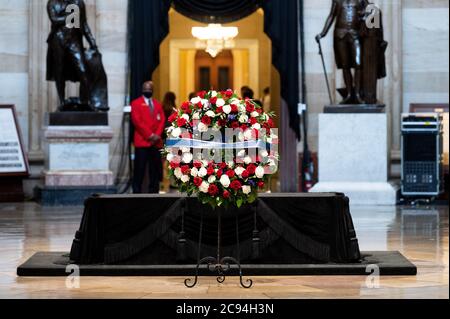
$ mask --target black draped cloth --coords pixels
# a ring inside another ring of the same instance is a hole
[[[129,11],[129,57],[130,79],[130,93],[132,100],[141,95],[141,87],[143,82],[152,78],[152,74],[159,64],[160,60],[159,46],[169,32],[169,17],[168,12],[172,4],[179,13],[201,22],[218,23],[233,22],[252,14],[259,7],[263,8],[265,13],[265,31],[272,41],[273,64],[280,73],[281,81],[281,95],[288,105],[290,118],[290,125],[300,140],[300,121],[298,113],[298,104],[300,99],[299,70],[299,32],[298,28],[299,16],[298,0],[147,0],[130,0]]]
[[[201,256],[215,256],[217,248],[217,212],[202,204],[195,198],[180,197],[175,195],[158,196],[154,195],[140,196],[104,196],[91,197],[86,201],[84,215],[72,247],[71,260],[78,264],[165,265],[186,264],[195,264],[197,260],[200,229],[203,229],[201,243]],[[360,261],[360,252],[349,208],[348,198],[341,194],[266,194],[261,196],[255,205],[224,211],[222,221],[222,249],[223,255],[238,257],[244,264],[274,264],[351,263]],[[239,251],[237,245],[237,235],[239,235]]]

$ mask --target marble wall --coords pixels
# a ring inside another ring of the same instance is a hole
[[[26,147],[28,148],[28,121],[29,117],[28,106],[28,58],[29,54],[28,43],[29,0],[0,0],[0,104],[15,104],[19,119],[19,123],[25,140]]]
[[[449,68],[449,2],[445,0],[376,0],[384,12],[386,37],[390,44],[388,55],[388,76],[380,85],[380,96],[388,106],[390,122],[392,150],[399,151],[399,132],[400,114],[407,109],[410,103],[448,102]],[[45,9],[47,0],[0,0],[0,104],[15,104],[19,114],[19,119],[26,145],[32,160],[43,159],[41,132],[45,112],[56,109],[56,97],[53,83],[49,84],[45,83],[45,69],[46,41],[49,25]],[[109,83],[109,92],[111,111],[110,118],[112,127],[119,137],[123,106],[126,102],[127,81],[126,62],[127,0],[86,0],[88,7],[88,18],[102,52]],[[305,6],[306,60],[306,68],[308,91],[310,143],[313,150],[317,150],[318,132],[318,114],[322,112],[323,106],[329,102],[320,58],[314,36],[320,32],[330,9],[331,0],[304,0]],[[331,34],[322,42],[332,89],[340,85],[341,74],[335,69],[332,45],[332,38]],[[116,165],[119,155],[117,137],[111,145],[113,156],[112,165]],[[75,87],[70,87],[68,91],[73,91]]]

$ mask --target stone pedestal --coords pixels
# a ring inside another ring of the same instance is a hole
[[[319,183],[313,188],[311,192],[341,192],[346,194],[350,199],[352,205],[396,205],[397,190],[388,181],[389,154],[388,147],[388,122],[387,115],[383,113],[377,114],[354,114],[320,114],[319,119]]]
[[[43,173],[45,186],[41,191],[41,197],[43,205],[82,205],[85,199],[94,193],[116,193],[113,174],[109,167],[109,144],[113,137],[113,130],[107,126],[48,126],[43,129],[46,146],[46,167]]]

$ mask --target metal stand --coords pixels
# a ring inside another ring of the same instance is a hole
[[[238,259],[231,257],[222,257],[221,254],[222,226],[222,208],[218,208],[218,226],[217,249],[217,256],[212,258],[212,256],[201,259],[201,250],[203,230],[203,214],[200,223],[200,230],[198,248],[198,262],[196,268],[196,273],[194,279],[189,278],[185,280],[185,286],[189,288],[193,288],[198,284],[199,270],[201,265],[206,264],[209,271],[218,273],[217,282],[223,284],[226,279],[226,274],[231,268],[231,264],[237,265],[239,270],[240,284],[243,288],[249,289],[253,286],[253,282],[250,278],[244,281],[242,272],[242,268],[239,259],[240,254],[239,231],[239,220],[237,215],[236,218],[236,234],[238,254]]]

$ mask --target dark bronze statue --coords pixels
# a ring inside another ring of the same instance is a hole
[[[101,56],[87,21],[85,4],[83,0],[49,0],[47,6],[48,15],[51,21],[51,32],[48,39],[47,76],[47,81],[55,81],[60,102],[60,111],[108,111],[107,78],[103,65]],[[76,98],[65,99],[65,81],[80,82],[80,97]],[[87,39],[91,49],[84,49],[83,38]]]
[[[344,79],[346,88],[339,90],[344,99],[340,104],[373,104],[377,103],[376,91],[377,80],[386,76],[384,55],[387,45],[383,38],[383,32],[382,25],[376,26],[370,25],[366,22],[376,14],[381,14],[378,9],[366,0],[332,0],[332,5],[331,12],[326,22],[323,30],[316,38],[317,42],[327,35],[334,22],[336,21],[334,36],[334,47],[336,63],[338,68],[343,70]],[[354,75],[351,73],[354,68]],[[378,12],[373,12],[373,10],[378,10]]]

